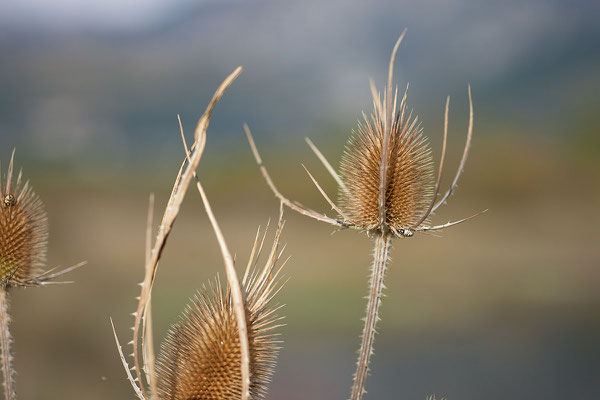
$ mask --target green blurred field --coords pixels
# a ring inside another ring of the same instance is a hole
[[[403,393],[403,398],[421,399],[434,392],[452,399],[487,398],[544,398],[545,394],[566,398],[599,395],[598,382],[600,279],[598,240],[600,236],[600,177],[597,160],[557,141],[535,142],[512,135],[477,135],[459,190],[433,220],[442,223],[488,208],[488,212],[469,222],[442,232],[439,236],[425,235],[395,241],[371,377],[366,384],[372,398],[396,398],[389,393]],[[84,165],[44,169],[24,165],[26,174],[47,206],[51,227],[49,265],[66,265],[88,259],[89,265],[73,274],[74,285],[15,290],[12,303],[18,391],[23,399],[84,399],[134,398],[121,366],[110,328],[109,317],[113,318],[122,342],[128,343],[139,282],[142,278],[145,219],[149,191],[157,194],[156,219],[160,216],[180,160],[161,160],[141,168],[128,170],[109,165],[102,170]],[[355,231],[332,232],[331,228],[287,211],[284,238],[291,259],[284,272],[291,279],[277,300],[285,304],[284,347],[269,399],[343,398],[350,385],[365,302],[368,269],[371,258],[371,239]],[[277,204],[254,166],[240,132],[237,146],[209,145],[199,172],[238,264],[244,266],[257,227],[276,217]],[[157,342],[197,288],[225,269],[196,191],[190,190],[163,257],[153,298]],[[284,194],[325,212],[327,207],[298,164],[303,161],[332,195],[336,189],[308,149],[275,148],[260,140],[264,160]],[[453,137],[445,182],[447,186],[455,169],[462,138]],[[339,157],[343,140],[322,149],[334,161]]]

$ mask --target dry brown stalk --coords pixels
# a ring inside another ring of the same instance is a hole
[[[444,123],[442,153],[437,176],[435,180],[430,147],[416,116],[406,112],[407,89],[398,105],[397,89],[393,91],[393,69],[396,52],[405,35],[406,29],[396,42],[391,55],[388,72],[387,86],[382,99],[371,80],[370,86],[373,97],[374,111],[369,118],[363,113],[364,119],[350,137],[341,161],[339,176],[312,142],[307,139],[309,145],[339,186],[339,206],[335,205],[308,171],[309,176],[323,197],[338,214],[341,219],[336,219],[301,206],[282,195],[275,185],[261,159],[248,126],[244,126],[254,157],[265,180],[280,203],[304,215],[341,228],[352,227],[360,230],[375,238],[367,312],[350,400],[362,400],[366,378],[368,374],[382,293],[384,277],[388,262],[392,238],[411,238],[415,232],[435,231],[461,223],[477,215],[441,225],[429,225],[429,218],[451,195],[464,168],[471,143],[473,122],[473,111],[470,86],[468,90],[470,109],[469,124],[465,146],[458,170],[448,191],[437,202],[445,156],[448,125],[449,97],[446,102]]]
[[[155,361],[154,339],[152,318],[151,293],[146,306],[143,321],[143,333],[142,338],[143,360],[145,368],[146,379],[149,384],[152,393],[157,393],[158,388],[157,385]],[[152,246],[152,235],[154,208],[154,194],[150,194],[149,201],[147,219],[146,238],[145,242],[146,246],[145,251],[145,275],[150,274],[151,270],[148,269],[150,266],[149,262],[151,258]]]

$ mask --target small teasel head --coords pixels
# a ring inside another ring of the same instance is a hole
[[[171,329],[161,347],[161,352],[157,362],[158,398],[162,400],[183,400],[196,399],[219,400],[238,400],[242,395],[241,353],[237,323],[229,289],[224,290],[218,277],[215,282],[197,293],[179,320]],[[279,318],[274,313],[279,307],[268,304],[280,286],[274,279],[273,274],[253,274],[243,285],[250,356],[250,399],[255,400],[264,398],[275,367],[280,344],[279,335],[273,331],[278,325]]]
[[[374,110],[370,117],[363,113],[363,120],[350,137],[341,161],[339,182],[340,190],[339,196],[341,207],[338,211],[347,221],[348,226],[355,226],[372,234],[391,234],[397,237],[412,237],[416,231],[435,231],[461,223],[480,214],[441,225],[431,226],[428,219],[452,193],[464,168],[470,146],[473,129],[473,109],[470,86],[468,91],[470,111],[467,138],[458,170],[449,189],[437,203],[445,157],[448,127],[449,96],[446,101],[442,149],[436,180],[430,146],[415,115],[407,110],[407,87],[398,105],[398,89],[393,90],[393,68],[396,52],[405,34],[406,29],[397,41],[390,58],[387,85],[382,98],[371,81]]]
[[[346,146],[340,165],[341,179],[345,185],[340,188],[339,198],[342,210],[357,227],[367,231],[383,229],[394,233],[398,236],[409,237],[413,236],[413,228],[417,226],[431,203],[434,191],[434,170],[430,147],[416,116],[406,112],[406,92],[400,103],[399,111],[395,112],[397,92],[393,99],[394,106],[392,110],[394,115],[389,133],[389,144],[385,147],[386,133],[385,112],[388,100],[386,95],[382,105],[378,97],[374,98],[374,111],[370,117],[365,115],[352,134]],[[380,210],[381,174],[381,167],[384,162],[387,166],[387,173],[384,181],[383,210]],[[387,146],[387,153],[382,152]]]
[[[22,172],[17,173],[16,181],[13,176],[14,150],[5,177],[0,176],[0,198],[2,202],[0,206],[0,283],[4,286],[13,286],[26,285],[40,273],[45,263],[47,246],[48,228],[46,214],[42,202],[32,189],[28,182],[23,183]]]

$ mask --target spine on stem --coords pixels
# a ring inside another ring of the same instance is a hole
[[[373,344],[376,331],[376,324],[379,318],[378,312],[384,286],[384,279],[390,252],[392,236],[388,234],[378,233],[375,240],[374,255],[374,259],[371,272],[370,287],[365,323],[362,335],[362,341],[359,353],[356,372],[354,376],[354,382],[351,394],[351,400],[360,400],[365,392],[364,388],[369,369],[370,356],[373,352]]]

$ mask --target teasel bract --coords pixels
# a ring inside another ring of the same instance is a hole
[[[307,138],[308,144],[339,186],[339,206],[335,204],[307,170],[308,175],[324,198],[338,214],[339,218],[332,218],[291,201],[281,194],[273,182],[259,154],[248,126],[244,126],[254,157],[268,185],[282,204],[304,215],[340,228],[356,228],[375,238],[373,263],[371,269],[370,288],[358,362],[350,398],[356,400],[362,399],[371,355],[382,294],[384,277],[388,265],[392,239],[412,237],[415,233],[440,230],[465,221],[479,214],[454,222],[433,226],[429,224],[430,217],[447,199],[453,192],[465,165],[471,142],[473,122],[473,112],[470,87],[468,91],[470,108],[469,124],[466,142],[458,170],[447,192],[438,201],[438,196],[446,149],[449,103],[449,97],[446,102],[442,151],[436,180],[434,176],[434,167],[429,145],[416,116],[407,111],[407,89],[398,104],[398,90],[393,91],[393,68],[396,52],[405,35],[406,29],[395,43],[389,63],[387,86],[382,99],[371,80],[374,110],[370,118],[363,113],[363,119],[349,139],[342,157],[339,175],[313,143]]]
[[[24,182],[22,170],[14,177],[14,159],[15,151],[13,150],[5,177],[0,173],[0,327],[0,343],[2,350],[2,367],[4,378],[5,398],[10,399],[16,398],[14,383],[14,371],[10,346],[12,341],[9,329],[10,317],[8,309],[8,289],[15,287],[36,286],[59,282],[52,282],[53,279],[83,265],[83,263],[56,272],[54,268],[44,272],[46,258],[48,235],[48,222],[42,201],[35,193],[28,181]]]

